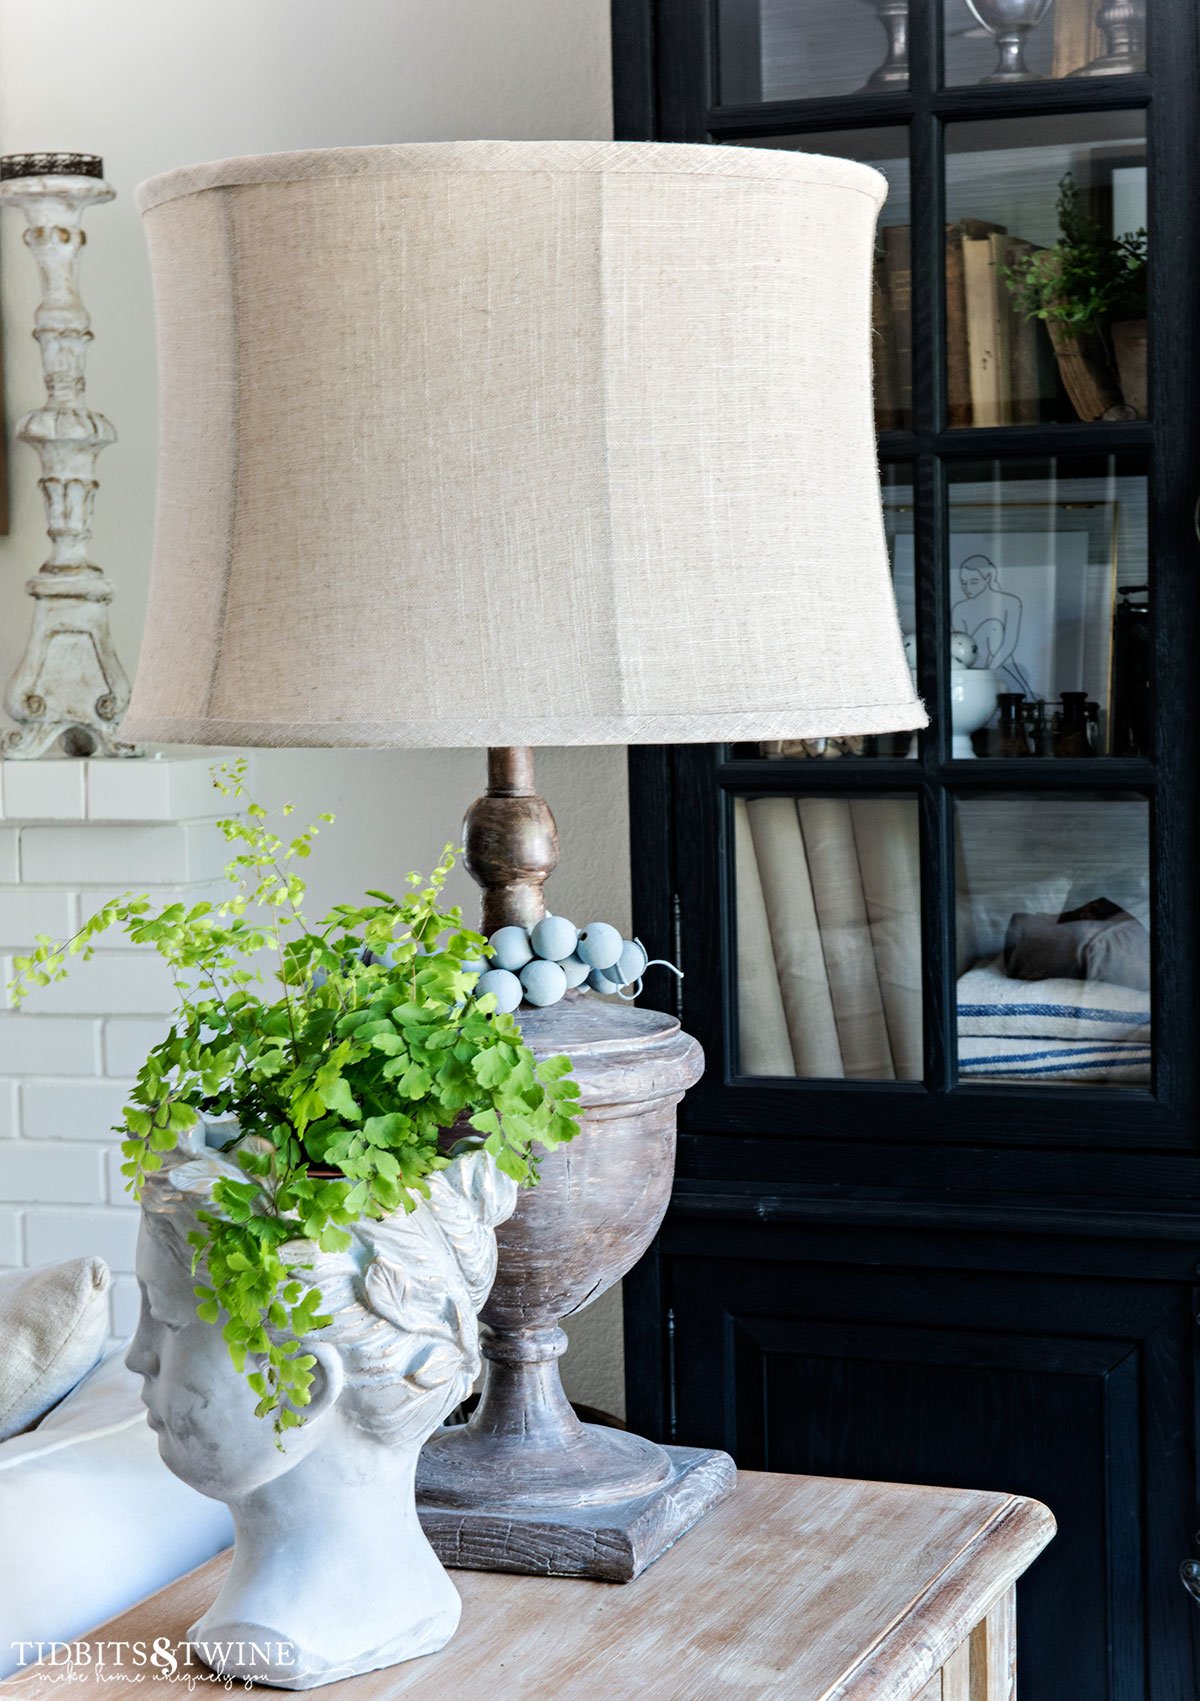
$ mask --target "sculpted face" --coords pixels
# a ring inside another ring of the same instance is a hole
[[[244,1377],[234,1369],[220,1329],[197,1319],[189,1271],[167,1242],[165,1228],[152,1229],[143,1221],[139,1237],[136,1266],[141,1298],[140,1321],[126,1356],[126,1365],[143,1379],[142,1398],[164,1462],[184,1482],[215,1499],[235,1500],[290,1470],[315,1442],[315,1424],[289,1433],[286,1454],[276,1448],[273,1424],[254,1416],[255,1398]]]

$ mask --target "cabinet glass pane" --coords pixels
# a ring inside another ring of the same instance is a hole
[[[873,307],[874,385],[876,429],[880,431],[908,429],[912,426],[912,380],[910,190],[908,132],[904,127],[894,126],[756,139],[740,145],[772,148],[851,159],[874,166],[888,181],[888,195],[880,214],[874,266]]]
[[[1149,756],[1149,609],[1146,478],[1123,457],[951,464],[949,469],[947,554],[951,637],[949,668],[954,758]]]
[[[948,422],[952,427],[1018,425],[1146,417],[1146,179],[1144,114],[1133,112],[951,124],[946,131],[946,353]]]
[[[881,470],[882,496],[886,535],[893,568],[893,584],[900,624],[915,659],[916,606],[913,537],[914,502],[910,467],[906,465],[883,466]],[[912,732],[862,736],[766,741],[734,745],[731,753],[736,759],[783,758],[833,759],[847,756],[873,758],[915,758],[918,753],[917,736]],[[846,563],[848,573],[854,564]]]
[[[945,79],[948,86],[1031,81],[1050,78],[1116,76],[1144,71],[1148,0],[944,0]]]
[[[726,105],[846,94],[864,90],[908,88],[908,0],[718,0],[719,100]]]
[[[1143,798],[1072,798],[1000,796],[957,803],[957,971],[958,1074],[963,1083],[1004,1082],[1149,1088],[1151,1075],[1148,805]]]
[[[914,1080],[922,1077],[922,1022],[918,816],[916,800],[900,798],[749,797],[734,799],[739,1072],[743,1075],[868,1080]]]

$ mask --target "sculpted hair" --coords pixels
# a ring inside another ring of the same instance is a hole
[[[477,1313],[492,1285],[497,1257],[494,1228],[511,1214],[516,1198],[516,1184],[498,1172],[491,1157],[473,1150],[426,1178],[430,1194],[413,1213],[397,1213],[377,1222],[364,1219],[350,1227],[351,1246],[342,1253],[324,1253],[305,1240],[290,1242],[280,1250],[297,1281],[320,1291],[322,1309],[333,1321],[303,1342],[337,1350],[346,1375],[341,1398],[347,1417],[384,1446],[422,1440],[468,1393],[480,1370]],[[148,1230],[190,1271],[192,1253],[187,1239],[202,1211],[212,1211],[211,1191],[219,1178],[246,1179],[230,1156],[187,1153],[147,1179],[141,1200]]]

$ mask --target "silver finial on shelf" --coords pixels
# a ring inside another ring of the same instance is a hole
[[[1146,0],[1101,0],[1096,12],[1096,23],[1105,38],[1106,52],[1069,74],[1073,77],[1092,77],[1143,72],[1145,68]]]
[[[136,755],[138,748],[118,738],[118,726],[129,699],[130,685],[114,649],[108,622],[113,587],[101,569],[88,561],[98,453],[117,439],[110,421],[87,407],[85,399],[85,355],[93,332],[78,291],[79,264],[85,236],[80,224],[87,207],[113,199],[98,156],[39,152],[0,158],[0,201],[20,205],[28,225],[23,237],[37,265],[42,289],[32,332],[40,347],[47,394],[45,402],[19,419],[14,435],[38,452],[51,550],[39,571],[26,584],[35,606],[29,641],[6,690],[5,707],[18,726],[4,737],[4,756],[31,759],[45,754],[58,739],[68,755]]]
[[[873,90],[908,86],[910,74],[908,48],[908,0],[867,0],[872,4],[887,35],[887,51],[884,60],[865,82],[864,89]]]
[[[1024,60],[1025,39],[1043,19],[1053,0],[965,0],[969,9],[979,22],[997,40],[997,67],[979,81],[987,84],[1020,82],[1037,80],[1037,74],[1029,69]]]

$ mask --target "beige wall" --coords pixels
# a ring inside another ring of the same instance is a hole
[[[89,215],[83,292],[97,333],[89,369],[89,399],[114,422],[120,440],[101,460],[93,555],[116,581],[114,628],[121,654],[132,672],[139,646],[151,546],[156,418],[152,307],[147,266],[131,191],[142,178],[180,164],[236,154],[344,144],[471,138],[590,138],[611,135],[608,0],[106,0],[4,0],[0,7],[0,152],[64,148],[101,153],[119,199]],[[351,895],[429,861],[457,831],[464,805],[479,788],[481,759],[473,753],[282,752],[259,756],[257,769],[263,801],[295,800],[302,810],[333,809],[339,816],[312,871],[315,900]],[[629,923],[627,812],[623,750],[546,752],[539,771],[561,827],[566,861],[551,891],[556,910]],[[18,444],[11,456],[12,531],[0,544],[0,671],[8,678],[28,628],[23,582],[45,553],[34,456]],[[5,427],[40,395],[40,366],[29,328],[36,297],[33,267],[19,240],[20,218],[7,211],[0,226],[0,309],[4,324]],[[612,1295],[575,1323],[566,1379],[574,1397],[612,1408],[622,1405],[619,1309]]]

